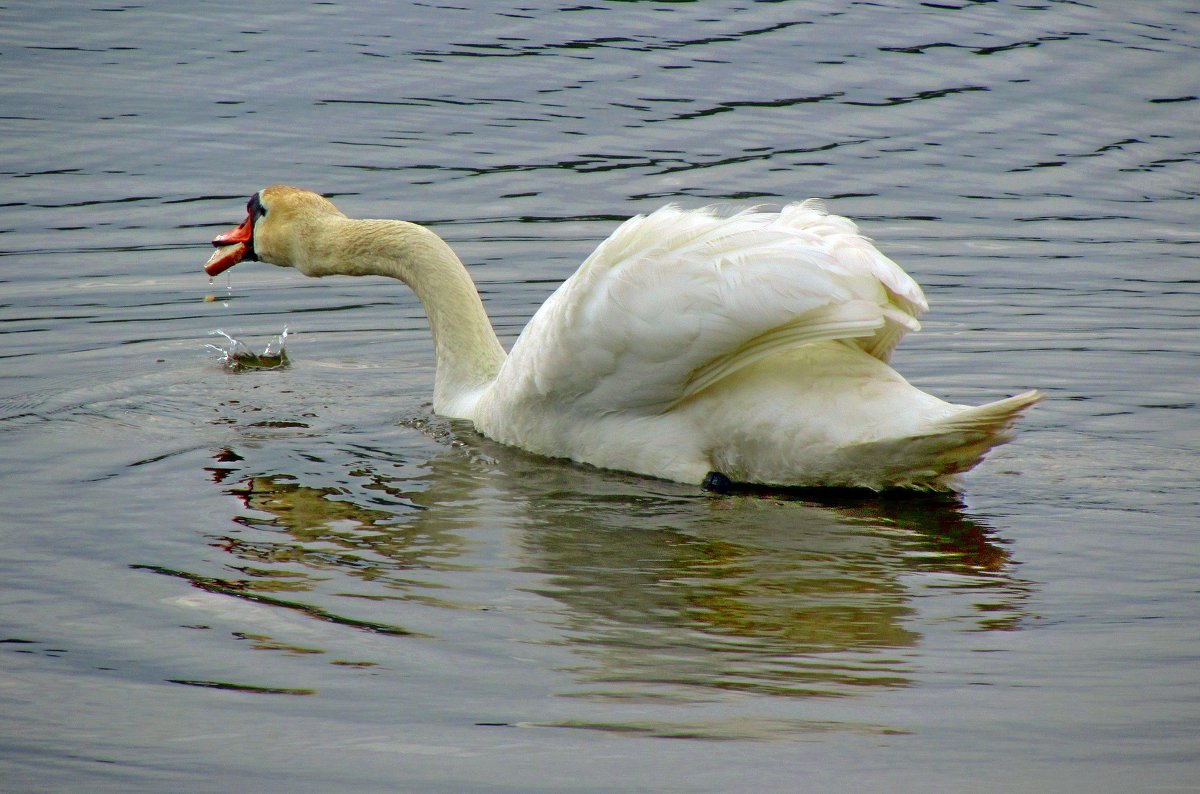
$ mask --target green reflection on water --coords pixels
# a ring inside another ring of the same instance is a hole
[[[399,615],[416,608],[487,609],[471,600],[468,583],[482,568],[514,580],[513,590],[540,596],[531,618],[552,627],[552,637],[514,639],[565,648],[571,661],[559,667],[577,684],[559,695],[605,702],[702,702],[722,699],[732,693],[797,697],[842,697],[910,685],[921,636],[914,628],[914,587],[946,588],[969,598],[974,630],[1011,628],[1019,622],[1026,587],[1011,576],[1007,554],[990,529],[965,515],[960,503],[950,497],[834,492],[711,496],[683,486],[587,469],[531,457],[457,429],[437,435],[452,447],[420,464],[376,465],[376,454],[342,450],[355,464],[307,486],[299,474],[257,475],[233,465],[213,469],[245,508],[234,531],[213,543],[236,559],[241,579],[215,580],[172,571],[208,589],[292,608],[328,620],[381,633],[406,634],[399,626],[343,616],[370,602]],[[307,592],[315,599],[341,604],[337,612],[268,596],[266,592]],[[215,456],[224,464],[242,460],[238,453],[224,449]]]

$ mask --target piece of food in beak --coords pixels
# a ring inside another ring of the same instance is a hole
[[[219,274],[241,261],[247,254],[253,234],[254,217],[251,213],[239,226],[227,232],[217,235],[212,242],[217,248],[204,267],[205,272],[211,277]]]
[[[210,277],[218,275],[239,262],[244,258],[247,249],[245,243],[238,242],[233,244],[220,247],[215,251],[204,266],[204,270]]]

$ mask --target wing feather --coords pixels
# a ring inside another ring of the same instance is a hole
[[[827,213],[822,202],[811,200],[788,206],[778,213],[749,210],[723,218],[709,209],[685,211],[673,206],[625,221],[540,308],[514,346],[496,382],[508,401],[572,403],[587,411],[631,410],[662,411],[747,366],[788,348],[842,338],[885,361],[905,332],[919,329],[916,317],[928,307],[918,284],[859,233],[852,221]]]

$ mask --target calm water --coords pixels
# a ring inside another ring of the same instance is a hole
[[[892,2],[266,3],[19,3],[0,9],[0,783],[3,791],[1194,791],[1200,778],[1200,557],[1196,539],[1200,300],[1200,11],[1194,2]],[[430,223],[468,261],[503,339],[512,340],[532,311],[622,217],[666,203],[741,205],[825,196],[925,285],[934,309],[895,360],[912,381],[948,399],[977,402],[1037,386],[1049,394],[1020,435],[970,475],[961,499],[836,494],[812,499],[716,498],[683,486],[547,462],[493,445],[431,414],[432,350],[417,301],[397,283],[313,279],[251,263],[210,284],[200,271],[212,234],[239,222],[249,193],[281,180],[332,194],[347,213]],[[287,325],[291,368],[230,375],[205,346],[219,327],[260,347]]]

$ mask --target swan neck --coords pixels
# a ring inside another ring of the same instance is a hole
[[[478,292],[466,268],[449,246],[435,233],[417,224],[391,220],[353,220],[341,218],[333,221],[339,254],[336,272],[354,275],[379,275],[400,279],[413,290],[423,306],[431,327],[436,359],[434,410],[440,415],[470,419],[470,411],[478,397],[494,380],[506,356],[490,322]]]

